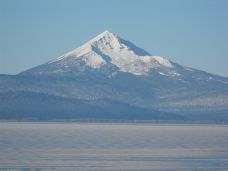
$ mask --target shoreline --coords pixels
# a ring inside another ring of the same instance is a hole
[[[182,122],[178,121],[167,121],[149,120],[151,121],[145,120],[0,120],[0,124],[5,123],[9,123],[9,124],[13,123],[30,124],[95,124],[114,125],[118,124],[116,125],[187,125],[221,125],[228,126],[228,122],[217,122],[207,121],[202,122],[198,121],[197,122],[191,121],[193,122],[187,121]]]

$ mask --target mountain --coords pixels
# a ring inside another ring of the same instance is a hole
[[[80,119],[131,120],[149,120],[203,122],[228,122],[228,78],[219,76],[191,68],[182,66],[163,57],[158,56],[154,56],[130,42],[121,38],[115,34],[105,31],[80,47],[48,62],[15,75],[0,75],[0,119],[20,119],[43,120],[66,119]]]

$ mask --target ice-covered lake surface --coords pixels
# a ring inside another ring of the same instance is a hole
[[[122,170],[131,171],[228,171],[228,125],[184,125],[152,124],[121,124],[77,123],[0,123],[0,171],[27,171],[31,170],[42,171],[50,171],[54,170],[63,171],[118,171]]]

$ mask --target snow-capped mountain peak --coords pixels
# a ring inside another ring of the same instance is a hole
[[[105,31],[94,38],[87,43],[87,44],[91,44],[89,45],[94,46],[100,48],[106,48],[115,49],[119,49],[123,48],[123,47],[120,42],[118,36],[106,30],[107,31]]]
[[[104,32],[100,34],[86,43],[80,47],[73,50],[47,63],[47,64],[56,65],[55,69],[53,71],[54,73],[63,72],[70,72],[78,70],[82,71],[86,71],[85,67],[93,69],[98,70],[105,66],[113,69],[113,65],[118,71],[130,73],[136,75],[146,75],[150,74],[152,70],[167,76],[177,76],[178,74],[174,69],[173,63],[167,59],[159,56],[153,56],[149,53],[130,42],[121,38],[118,36],[108,31],[104,31]],[[43,73],[42,71],[39,73]]]
[[[86,43],[80,47],[73,50],[63,55],[58,58],[55,59],[51,62],[53,62],[64,59],[64,58],[73,57],[79,57],[88,53],[92,51],[94,51],[95,47],[97,49],[116,49],[120,49],[121,47],[120,43],[117,36],[112,33],[108,31],[104,31],[104,32],[100,34]]]

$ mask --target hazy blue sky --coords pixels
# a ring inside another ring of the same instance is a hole
[[[132,42],[153,54],[166,57],[177,63],[225,76],[228,76],[228,0],[111,0],[8,0],[0,0],[0,73],[10,74],[14,74],[32,67],[41,64],[81,45],[103,31],[108,30]]]

